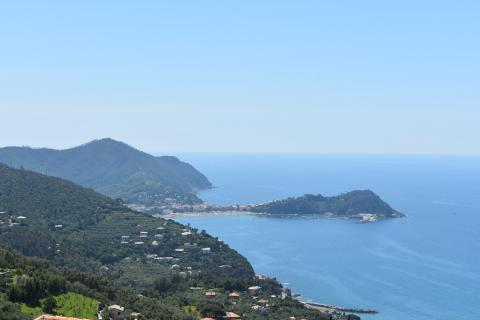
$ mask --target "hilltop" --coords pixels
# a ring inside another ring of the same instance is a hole
[[[197,203],[201,201],[194,195],[197,191],[211,187],[211,184],[206,177],[192,166],[172,156],[166,156],[156,157],[136,149],[122,142],[107,138],[105,139],[95,140],[80,146],[63,150],[59,150],[43,148],[38,149],[27,147],[8,147],[0,148],[0,162],[16,168],[23,168],[50,175],[63,178],[93,189],[112,198],[120,198],[129,203],[144,203],[149,204],[162,201],[169,197],[184,203]]]
[[[299,197],[292,197],[282,200],[277,200],[261,204],[251,206],[247,209],[253,212],[273,214],[282,214],[286,215],[291,214],[311,215],[315,214],[335,217],[358,218],[365,222],[374,221],[378,219],[390,217],[391,218],[404,217],[404,215],[394,209],[371,190],[357,190],[345,193],[336,196],[328,197],[320,195],[313,195],[309,194]]]

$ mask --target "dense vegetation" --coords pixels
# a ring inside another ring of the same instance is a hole
[[[31,314],[36,315],[47,313],[57,313],[69,316],[83,316],[90,319],[96,319],[97,301],[103,304],[120,303],[130,311],[137,311],[141,310],[146,319],[186,319],[185,315],[180,309],[156,299],[144,296],[140,297],[134,290],[123,288],[104,277],[81,272],[69,269],[52,267],[48,262],[37,258],[28,258],[8,248],[0,247],[0,268],[2,280],[0,284],[0,320],[14,320],[32,319]]]
[[[167,220],[156,218],[132,211],[116,201],[59,178],[50,177],[22,169],[14,169],[0,164],[0,242],[29,256],[36,256],[50,261],[24,257],[9,249],[0,249],[0,266],[10,277],[0,296],[0,319],[24,319],[23,315],[27,312],[78,310],[89,313],[89,298],[104,303],[116,303],[126,306],[128,310],[141,312],[148,319],[197,319],[202,316],[213,315],[221,318],[226,311],[235,312],[248,319],[283,319],[289,316],[298,316],[310,319],[328,319],[329,317],[316,311],[307,309],[300,303],[288,297],[284,299],[279,298],[283,290],[280,284],[273,280],[259,280],[254,278],[253,270],[248,261],[225,244],[202,231]],[[269,308],[252,309],[258,299],[247,294],[247,287],[257,284],[263,288],[258,295],[269,302]],[[71,306],[72,299],[66,299],[73,294],[79,294],[86,303]],[[227,295],[234,290],[240,292],[242,298],[234,304]],[[204,295],[207,290],[214,290],[217,296],[208,298]],[[95,276],[86,272],[95,272]]]
[[[131,272],[142,273],[146,271],[170,272],[171,259],[168,264],[151,259],[144,261],[147,254],[162,257],[173,257],[177,263],[191,268],[190,270],[249,277],[254,275],[250,264],[241,256],[224,244],[211,237],[204,232],[183,226],[175,222],[151,217],[128,209],[117,202],[93,191],[64,180],[35,173],[31,171],[14,169],[0,164],[0,241],[28,255],[33,255],[50,259],[61,265],[73,266],[86,271],[97,271],[102,267],[108,266],[108,272],[114,274],[118,279],[126,281],[131,278]],[[210,248],[210,254],[201,254],[201,248]],[[227,269],[218,268],[222,265],[232,265]],[[126,243],[122,243],[122,236],[127,236]],[[135,267],[130,273],[132,263]]]
[[[121,287],[104,276],[85,273],[69,269],[53,267],[46,261],[36,258],[28,258],[11,249],[0,246],[0,270],[1,274],[0,293],[0,320],[26,320],[44,313],[55,313],[75,317],[83,317],[94,320],[97,307],[117,303],[126,307],[127,316],[132,312],[140,312],[144,319],[197,319],[204,315],[223,317],[226,310],[241,314],[247,319],[284,319],[295,314],[309,319],[330,319],[330,317],[315,311],[306,309],[299,303],[291,299],[272,298],[271,293],[280,294],[279,287],[275,281],[267,279],[256,283],[263,284],[264,290],[255,299],[243,292],[234,302],[228,296],[229,291],[221,288],[209,289],[216,293],[214,297],[205,297],[205,289],[185,287],[194,284],[198,284],[201,279],[193,278],[184,281],[173,278],[166,283],[164,278],[159,278],[154,287],[140,294],[134,290]],[[262,299],[272,304],[266,309],[254,310],[251,305]]]
[[[315,214],[351,217],[361,214],[374,214],[383,217],[401,217],[403,215],[392,208],[377,195],[373,192],[369,190],[358,190],[342,194],[337,196],[327,197],[320,195],[312,195],[308,194],[300,197],[293,197],[282,200],[273,201],[263,204],[253,206],[248,209],[254,212],[259,212],[273,214]]]
[[[87,187],[90,187],[101,193],[114,198],[122,198],[125,202],[147,203],[147,204],[167,198],[175,198],[184,203],[196,203],[200,201],[195,195],[196,191],[211,187],[210,183],[206,177],[190,165],[170,156],[156,157],[135,149],[123,143],[110,139],[103,139],[93,141],[81,146],[64,150],[42,149],[34,149],[27,147],[8,147],[0,149],[0,162],[16,168],[21,167],[42,173],[63,178]]]

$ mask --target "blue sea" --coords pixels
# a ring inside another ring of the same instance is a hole
[[[335,305],[376,309],[381,313],[371,316],[362,315],[362,319],[401,320],[407,319],[428,320],[474,319],[480,317],[480,157],[455,156],[374,156],[324,155],[186,154],[181,158],[190,162],[206,175],[217,188],[199,194],[203,199],[212,204],[243,204],[302,195],[306,193],[333,195],[355,189],[371,189],[399,211],[409,215],[404,219],[395,219],[369,224],[359,224],[351,221],[304,218],[276,218],[249,216],[218,216],[178,218],[182,223],[188,223],[222,239],[232,247],[249,259],[257,273],[263,273],[278,279],[305,299]]]

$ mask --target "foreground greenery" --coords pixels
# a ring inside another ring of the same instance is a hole
[[[20,304],[20,309],[22,313],[27,313],[33,316],[38,316],[47,313],[59,314],[72,317],[95,320],[97,319],[97,308],[100,302],[96,300],[77,293],[69,292],[56,296],[49,296],[38,301],[35,306],[32,307],[25,303]]]
[[[220,318],[228,311],[240,314],[247,319],[284,319],[288,316],[296,316],[309,319],[329,319],[327,315],[306,308],[299,302],[287,296],[281,299],[283,287],[273,279],[259,280],[255,279],[252,267],[247,260],[222,242],[202,231],[168,220],[156,218],[132,211],[116,201],[62,179],[45,176],[31,171],[15,169],[0,164],[0,242],[29,256],[39,257],[46,260],[25,257],[10,249],[0,248],[0,266],[9,278],[2,290],[0,319],[25,319],[24,314],[47,310],[67,314],[73,311],[90,314],[93,299],[103,304],[116,303],[125,306],[128,312],[140,312],[148,319],[194,319],[208,315]],[[255,298],[247,293],[247,288],[257,284],[262,288]],[[269,301],[269,308],[251,309],[262,298]],[[76,294],[86,297],[76,300],[92,302],[81,305],[73,303],[71,297]],[[232,291],[240,292],[240,299],[234,303],[227,296]],[[215,297],[205,297],[206,291],[216,291]]]

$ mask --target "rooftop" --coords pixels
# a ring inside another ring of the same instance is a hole
[[[227,312],[225,318],[236,319],[240,319],[240,316],[237,314],[233,312]]]
[[[69,317],[59,316],[47,315],[43,315],[33,319],[36,320],[87,320],[89,319],[84,319]]]

